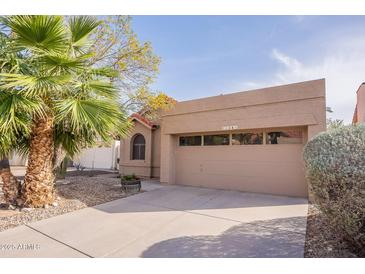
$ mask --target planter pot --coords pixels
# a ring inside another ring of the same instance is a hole
[[[140,192],[141,188],[141,181],[139,180],[131,180],[125,181],[127,180],[121,180],[121,184],[122,190],[123,191],[127,193],[136,193]]]

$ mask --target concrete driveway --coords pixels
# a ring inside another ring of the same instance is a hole
[[[144,183],[143,187],[147,192],[55,217],[5,231],[0,234],[0,257],[303,257],[306,225],[307,201],[303,199],[249,193],[182,186],[166,186],[150,183]]]

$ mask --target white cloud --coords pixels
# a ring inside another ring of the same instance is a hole
[[[301,73],[303,69],[303,65],[297,60],[296,59],[284,54],[278,50],[273,48],[272,53],[272,58],[281,64],[287,69],[291,71],[291,73],[297,75],[301,74]],[[286,75],[284,74],[278,73],[277,72],[276,77],[283,82],[287,81],[286,80]]]
[[[342,119],[347,123],[351,122],[356,102],[356,91],[361,83],[365,81],[365,39],[348,39],[344,38],[336,43],[329,43],[326,49],[326,54],[315,60],[299,60],[277,49],[273,49],[271,53],[272,59],[278,63],[278,67],[273,73],[270,79],[257,82],[247,82],[243,84],[246,88],[257,88],[261,87],[285,84],[321,78],[326,78],[326,95],[327,105],[333,109],[334,113],[327,115],[337,119]]]
[[[272,57],[278,61],[280,63],[286,66],[286,67],[290,67],[294,69],[299,69],[303,66],[302,65],[300,62],[295,59],[288,56],[282,53],[276,49],[273,49],[272,52]]]

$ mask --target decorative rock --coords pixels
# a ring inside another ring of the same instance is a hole
[[[15,206],[11,205],[9,205],[8,208],[10,210],[15,210],[17,208]]]
[[[21,211],[28,212],[29,212],[33,210],[33,208],[32,208],[25,207],[21,209]]]
[[[66,185],[70,183],[70,181],[65,179],[60,179],[62,180],[58,180],[57,179],[56,184],[59,184]]]
[[[58,205],[58,203],[57,202],[53,202],[51,205],[54,207],[57,207]]]
[[[48,209],[49,208],[49,204],[48,206],[47,204],[43,206],[44,209]]]

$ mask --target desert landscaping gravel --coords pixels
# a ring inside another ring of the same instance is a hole
[[[336,237],[336,235],[331,229],[331,228],[322,214],[314,205],[309,205],[309,209],[307,221],[307,229],[305,247],[305,257],[312,258],[351,258],[358,257],[350,251],[349,251],[345,243]]]
[[[117,199],[126,197],[127,195],[121,191],[120,180],[117,173],[106,172],[104,171],[99,172],[93,171],[74,171],[67,175],[65,180],[58,180],[56,184],[56,189],[58,197],[54,205],[46,208],[15,210],[8,210],[0,209],[0,231],[1,231],[21,225],[52,217],[58,215],[111,201]]]

